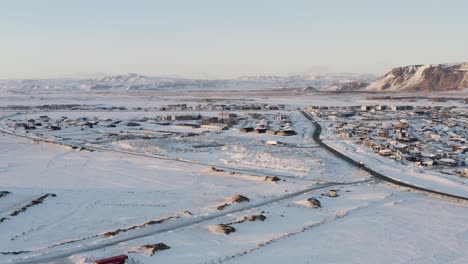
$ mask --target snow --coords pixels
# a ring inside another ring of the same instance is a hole
[[[463,86],[457,88],[464,88],[463,84],[464,85],[468,85],[468,74],[466,74],[468,67],[468,63],[449,63],[445,64],[437,64],[415,65],[398,68],[394,70],[404,70],[401,76],[395,76],[391,71],[384,76],[365,88],[365,90],[370,91],[379,91],[383,90],[388,91],[402,91],[406,89],[417,87],[420,83],[424,81],[423,73],[427,69],[435,67],[448,68],[453,68],[454,71],[465,72],[463,79],[458,84]]]
[[[404,68],[404,72],[402,76],[403,80],[397,83],[394,81],[397,81],[393,78],[397,77],[390,72],[381,79],[370,85],[370,86],[365,89],[367,90],[383,89],[384,85],[390,84],[390,88],[384,90],[392,91],[401,90],[407,87],[412,87],[423,81],[423,72],[429,68],[433,65],[416,65],[414,66],[409,66]]]
[[[370,153],[361,146],[352,146],[343,141],[329,140],[325,140],[323,141],[342,153],[346,154],[356,160],[363,162],[368,167],[387,176],[402,182],[409,183],[421,187],[436,191],[443,192],[464,197],[468,197],[468,182],[458,177],[451,177],[447,175],[435,174],[427,172],[423,172],[407,166],[403,166],[392,160]],[[324,137],[328,135],[325,130]]]
[[[367,95],[309,95],[255,92],[171,93],[167,91],[149,96],[138,94],[69,94],[58,91],[47,94],[36,91],[29,94],[0,92],[0,106],[75,103],[89,105],[89,111],[38,111],[27,115],[31,118],[45,114],[55,119],[64,115],[70,118],[89,117],[120,119],[125,122],[143,117],[161,115],[159,111],[102,111],[93,108],[100,106],[122,106],[151,107],[180,102],[195,104],[206,98],[224,100],[251,100],[255,103],[289,104],[286,110],[298,135],[286,137],[240,132],[237,127],[224,131],[214,131],[194,137],[169,136],[162,139],[163,129],[172,133],[185,133],[193,130],[174,126],[164,127],[142,122],[142,131],[125,127],[128,134],[151,133],[159,137],[153,139],[94,140],[107,131],[103,128],[95,128],[82,131],[71,126],[60,131],[39,131],[42,135],[20,132],[16,135],[0,133],[0,191],[12,192],[0,199],[0,218],[7,217],[0,225],[0,253],[16,252],[20,254],[0,254],[0,263],[74,263],[89,264],[95,259],[124,253],[143,264],[162,263],[464,263],[468,256],[464,246],[468,243],[468,206],[466,202],[415,192],[376,180],[363,171],[349,165],[318,146],[312,141],[313,125],[294,109],[312,104],[333,105],[380,104],[383,100],[369,99]],[[419,174],[414,170],[401,173],[401,168],[395,168],[402,180],[461,193],[466,190],[466,185],[447,176]],[[211,225],[232,223],[240,218],[256,214],[266,215],[265,221],[249,221],[231,224],[237,231],[228,235],[214,234],[208,230]],[[163,243],[171,247],[152,256],[134,250],[142,245]],[[222,210],[216,209],[236,194],[247,196],[251,201],[227,206]],[[35,199],[49,193],[56,194],[16,215],[10,215]],[[304,202],[311,198],[319,199],[322,208],[311,208]],[[79,151],[58,143],[86,146],[96,151]],[[287,146],[267,146],[265,141],[283,141]],[[276,183],[265,181],[264,177],[275,175],[282,179]],[[9,116],[18,111],[4,108],[0,115]],[[49,143],[34,141],[27,137],[49,138]],[[103,234],[120,229],[125,230],[113,237]],[[331,189],[338,191],[338,196],[333,198],[328,196]],[[413,104],[427,104],[424,99]],[[212,171],[211,166],[226,171]],[[366,153],[355,152],[364,159]],[[193,148],[200,145],[209,147]]]
[[[468,218],[466,205],[458,206],[450,206],[445,202],[433,198],[423,199],[410,195],[405,198],[395,198],[384,202],[368,210],[352,212],[352,216],[343,218],[298,235],[287,240],[279,241],[239,259],[239,263],[258,263],[266,259],[271,263],[283,263],[293,258],[296,263],[460,263],[464,263],[468,257],[463,245],[466,240],[467,223]]]

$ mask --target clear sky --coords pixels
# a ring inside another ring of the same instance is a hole
[[[393,67],[414,64],[468,61],[468,1],[464,0],[340,0],[157,0],[0,0],[0,78],[44,78],[99,73],[122,73],[133,72],[152,75],[172,75],[198,77],[232,77],[246,75],[280,75],[310,71],[320,67],[333,71],[383,73]]]

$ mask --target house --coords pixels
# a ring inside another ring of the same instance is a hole
[[[422,167],[432,167],[434,165],[434,161],[432,160],[423,160],[421,163]]]
[[[211,130],[227,130],[229,128],[227,124],[219,123],[210,123],[212,124],[205,125],[201,125],[201,128],[203,128]]]
[[[409,128],[409,124],[410,125],[408,121],[406,120],[400,120],[398,126],[397,124],[396,128],[400,128],[405,129]]]
[[[199,128],[202,127],[198,124],[182,123],[178,124],[175,125],[179,127],[195,128]]]
[[[246,128],[241,128],[239,129],[240,131],[245,133],[252,132],[254,129],[251,127],[244,127]]]
[[[455,166],[457,165],[457,161],[453,159],[449,158],[442,158],[438,160],[437,159],[438,164],[439,164],[443,166]]]
[[[379,130],[377,133],[377,136],[387,138],[389,137],[389,133],[388,132],[383,130]]]
[[[277,141],[266,141],[266,145],[277,146],[283,146],[284,144],[283,142]]]
[[[100,122],[94,121],[87,121],[85,122],[81,125],[81,127],[82,129],[87,128],[92,128]]]
[[[378,154],[382,156],[390,156],[394,153],[390,150],[388,149],[383,149],[379,151]]]
[[[135,122],[129,122],[128,121],[127,126],[133,127],[140,126],[140,124]]]
[[[352,133],[351,132],[341,131],[343,132],[339,132],[338,136],[341,137],[346,138],[350,138],[352,137]]]
[[[196,120],[201,119],[201,116],[184,115],[172,115],[170,119],[170,120],[175,121],[181,121],[192,120]]]
[[[440,142],[441,140],[441,136],[437,134],[432,134],[430,135],[430,139],[431,139],[436,142]]]
[[[383,111],[387,109],[387,106],[383,105],[378,105],[377,107],[376,105],[376,110],[381,111]]]
[[[219,118],[217,117],[208,117],[210,118],[206,118],[202,119],[202,125],[209,125],[211,123],[219,123]]]
[[[257,128],[253,130],[253,133],[259,134],[264,133],[266,133],[266,129],[264,128]]]
[[[14,126],[15,129],[22,128],[26,130],[29,129],[29,125],[25,123],[15,123]]]
[[[276,135],[283,136],[290,136],[298,134],[295,131],[291,130],[282,130],[284,131],[280,131],[276,133]]]
[[[237,114],[231,113],[219,113],[218,115],[223,118],[236,118],[237,116]]]
[[[391,110],[393,111],[408,110],[413,110],[414,107],[412,106],[391,106]]]

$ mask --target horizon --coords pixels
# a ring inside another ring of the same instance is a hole
[[[136,72],[107,73],[85,73],[65,74],[61,76],[52,77],[34,78],[0,78],[0,81],[10,81],[19,80],[23,81],[32,80],[89,80],[115,76],[120,76],[132,74],[138,75],[143,77],[154,78],[183,79],[206,80],[234,80],[249,77],[288,77],[300,75],[317,74],[317,75],[336,74],[347,74],[366,75],[370,75],[377,79],[384,77],[389,72],[393,69],[401,67],[406,67],[428,65],[447,65],[468,64],[468,60],[464,62],[452,62],[442,63],[420,64],[407,65],[397,66],[380,75],[368,72],[356,73],[358,72],[337,72],[325,70],[322,66],[320,69],[308,71],[284,74],[279,74],[275,75],[271,74],[259,75],[248,75],[234,76],[225,78],[219,77],[188,76],[169,74],[163,75],[151,74],[144,74]]]
[[[8,81],[21,80],[25,81],[30,80],[89,80],[102,78],[116,76],[121,76],[133,74],[144,77],[153,78],[183,79],[206,80],[233,80],[250,77],[285,77],[298,76],[312,74],[320,75],[335,74],[344,74],[367,75],[371,75],[376,78],[382,77],[371,73],[340,72],[324,71],[311,71],[309,72],[300,72],[284,74],[279,74],[275,75],[271,74],[259,75],[244,75],[228,77],[225,78],[213,76],[212,77],[194,76],[188,76],[169,74],[165,75],[161,74],[160,75],[154,74],[144,74],[136,72],[108,73],[83,73],[67,74],[60,76],[54,77],[32,78],[0,78],[1,81]]]
[[[104,264],[109,262],[148,264],[226,263],[235,264],[332,263],[459,264],[468,261],[468,33],[468,0],[402,0],[386,1],[364,0],[230,0],[78,0],[18,0],[2,2],[0,13],[0,223],[0,263],[23,264],[57,263],[66,264]]]
[[[97,2],[87,0],[73,3],[52,0],[45,5],[36,1],[17,1],[5,4],[0,13],[0,31],[3,37],[3,47],[0,51],[0,79],[53,79],[83,75],[112,75],[133,72],[148,76],[177,76],[185,78],[210,79],[231,79],[243,76],[284,76],[321,70],[328,72],[366,73],[381,76],[395,67],[424,64],[442,64],[457,61],[466,61],[466,49],[468,38],[462,33],[468,20],[464,12],[468,7],[468,3],[457,0],[442,3],[435,1],[397,1],[391,4],[362,0],[351,3],[337,0],[328,2],[297,0],[286,3],[279,1],[240,1],[229,3],[210,0],[191,2],[179,0],[169,2],[143,0],[135,2],[105,0]],[[440,47],[444,47],[443,52],[436,52]],[[23,8],[26,2],[29,8]]]

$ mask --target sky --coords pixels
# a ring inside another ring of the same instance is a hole
[[[77,0],[0,0],[0,79],[49,78],[90,76],[96,74],[116,74],[132,72],[157,76],[178,76],[202,78],[230,78],[248,75],[283,75],[318,71],[384,74],[393,67],[417,64],[456,62],[468,61],[468,0],[447,0],[443,1],[425,0],[340,0],[231,0]]]

